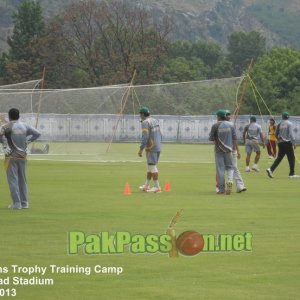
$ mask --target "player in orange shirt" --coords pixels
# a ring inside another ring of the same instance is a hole
[[[277,150],[276,145],[277,139],[275,133],[276,129],[275,120],[272,118],[270,118],[269,123],[268,136],[267,147],[267,151],[270,159],[271,158],[276,158]]]

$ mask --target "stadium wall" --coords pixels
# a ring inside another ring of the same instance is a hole
[[[109,141],[113,134],[118,119],[118,115],[103,114],[99,115],[90,115],[71,114],[67,115],[61,114],[40,114],[38,122],[38,129],[42,132],[41,140],[46,141],[61,141],[96,142]],[[160,121],[164,142],[189,143],[208,143],[208,137],[211,126],[216,122],[216,117],[212,115],[186,116],[162,115],[152,116],[156,118]],[[139,115],[124,115],[118,125],[114,141],[119,142],[133,142],[139,140],[141,133]],[[242,139],[243,128],[249,123],[249,116],[242,115],[238,117],[236,125],[237,133],[240,140]],[[294,132],[297,143],[300,143],[300,117],[289,117],[294,125]],[[34,126],[36,123],[36,114],[22,114],[22,120]],[[262,125],[265,134],[266,133],[269,116],[263,116],[263,122],[261,117],[257,117],[257,122]],[[281,117],[277,115],[276,124],[280,121]]]

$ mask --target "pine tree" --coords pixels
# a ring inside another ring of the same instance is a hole
[[[20,6],[17,12],[13,14],[13,19],[14,27],[12,36],[8,38],[8,44],[10,47],[9,51],[9,55],[10,59],[15,60],[29,60],[33,54],[32,48],[35,42],[39,36],[41,36],[44,30],[44,24],[41,7],[38,1],[28,0],[24,0]]]

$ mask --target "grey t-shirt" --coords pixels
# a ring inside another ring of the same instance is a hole
[[[27,154],[27,146],[28,142],[32,142],[41,136],[40,132],[34,128],[22,122],[18,121],[12,121],[0,127],[0,142],[3,143],[4,148],[6,148],[5,151],[6,156],[17,158],[26,158]]]
[[[295,142],[295,139],[294,134],[292,128],[292,123],[288,120],[282,120],[278,125],[276,128],[276,135],[278,139],[278,143],[283,142],[291,142],[294,146]]]
[[[236,141],[237,139],[236,131],[234,126],[232,122],[226,121],[219,121],[212,126],[211,131],[209,136],[209,140],[215,142],[215,151],[218,152],[225,153],[232,152],[233,150],[233,141]]]

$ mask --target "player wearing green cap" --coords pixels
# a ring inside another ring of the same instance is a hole
[[[146,152],[147,164],[147,177],[146,181],[144,185],[140,186],[140,189],[146,192],[158,193],[162,191],[161,190],[158,180],[158,171],[157,166],[161,150],[161,145],[162,137],[158,120],[150,117],[150,110],[146,107],[141,107],[139,111],[142,125],[142,136],[140,148],[138,154],[141,158],[144,148]],[[152,178],[154,182],[154,185],[151,189],[150,184]]]
[[[217,110],[217,118],[218,122],[213,125],[210,132],[209,136],[209,140],[214,142],[215,146],[215,150],[216,170],[218,182],[218,194],[230,194],[232,189],[233,173],[234,173],[232,152],[237,149],[237,138],[235,128],[231,122],[226,121],[226,114],[225,110]],[[227,180],[226,191],[225,189],[225,172],[227,172]]]
[[[253,166],[252,165],[252,170],[257,171],[258,173],[259,169],[258,164],[260,157],[260,153],[261,153],[258,141],[259,136],[262,142],[263,148],[265,148],[264,139],[264,138],[261,127],[257,122],[256,124],[256,117],[254,116],[250,116],[250,124],[246,125],[244,129],[243,135],[243,139],[247,156],[246,157],[246,167],[245,171],[250,172],[251,170],[249,166],[250,162],[251,155],[253,151],[256,153]]]
[[[289,178],[299,178],[300,176],[295,174],[295,160],[294,149],[296,149],[295,138],[293,133],[292,122],[289,121],[289,116],[288,112],[282,112],[282,121],[278,125],[276,129],[276,134],[278,146],[278,155],[271,167],[266,170],[269,177],[273,179],[273,173],[278,166],[285,155],[287,155],[288,160],[289,164]]]

